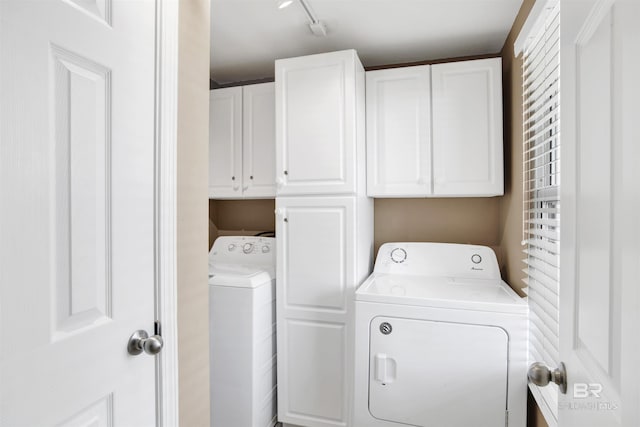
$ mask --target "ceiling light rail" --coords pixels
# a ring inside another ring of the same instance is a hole
[[[302,7],[309,20],[309,27],[311,31],[315,36],[322,37],[327,37],[327,27],[322,21],[318,19],[311,7],[309,3],[305,0],[298,0]],[[283,9],[287,7],[293,3],[293,0],[277,0],[276,2],[278,9]]]

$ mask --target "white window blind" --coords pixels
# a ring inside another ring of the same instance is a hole
[[[535,33],[530,35],[524,48],[523,71],[523,236],[526,289],[530,311],[530,361],[542,362],[551,367],[559,366],[559,324],[558,320],[559,302],[558,294],[559,286],[560,168],[560,111],[559,107],[560,47],[560,1],[549,1],[542,17],[543,22],[535,26]],[[534,393],[539,405],[545,405],[557,419],[557,387],[544,387]]]

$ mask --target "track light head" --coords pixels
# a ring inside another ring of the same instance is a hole
[[[289,6],[293,3],[293,0],[276,0],[276,2],[278,9],[283,9]]]

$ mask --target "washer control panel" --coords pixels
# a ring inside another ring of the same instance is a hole
[[[220,236],[215,241],[209,255],[209,263],[232,264],[244,264],[262,266],[275,266],[275,259],[276,253],[275,238],[271,237],[247,236]]]

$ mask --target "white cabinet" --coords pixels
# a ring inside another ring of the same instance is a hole
[[[222,199],[237,198],[275,198],[275,96],[273,83],[260,84],[212,90],[210,94],[210,106],[209,197]]]
[[[433,133],[433,196],[489,196],[502,195],[504,191],[503,177],[502,81],[501,58],[485,59],[432,65]]]
[[[367,113],[368,195],[375,197],[472,197],[503,195],[503,154],[501,58],[484,59],[367,72]]]
[[[210,94],[209,155],[209,198],[232,198],[241,196],[242,143],[242,87],[237,87],[212,90]]]
[[[278,196],[307,195],[355,194],[359,185],[364,186],[364,164],[358,160],[364,159],[364,70],[354,50],[347,50],[323,54],[279,60],[275,62],[276,85],[276,179]]]
[[[366,195],[365,96],[365,72],[354,50],[350,50],[276,61],[276,174],[277,190],[276,207],[277,273],[278,417],[280,422],[308,427],[345,427],[349,425],[353,376],[353,300],[355,289],[369,274],[373,257],[373,202]]]
[[[366,73],[367,154],[368,163],[367,176],[368,195],[375,197],[403,197],[429,194],[431,190],[431,114],[430,65],[372,71]]]
[[[275,198],[275,87],[274,82],[243,86],[243,170],[242,174],[243,190],[243,198]]]
[[[278,197],[276,201],[277,268],[277,286],[278,410],[279,421],[310,427],[348,426],[353,366],[353,299],[355,288],[368,275],[372,259],[373,215],[372,200],[362,197]]]

